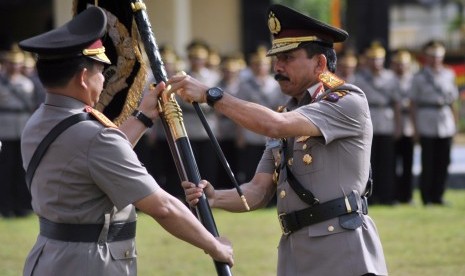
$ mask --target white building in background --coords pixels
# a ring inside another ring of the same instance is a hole
[[[439,3],[426,6],[412,3],[408,4],[402,4],[392,5],[390,9],[389,42],[389,49],[405,48],[412,49],[419,49],[423,44],[432,39],[438,39],[444,41],[449,51],[458,51],[463,50],[465,43],[465,25],[452,27],[457,20],[465,18],[462,7],[463,3],[455,2],[441,4]]]

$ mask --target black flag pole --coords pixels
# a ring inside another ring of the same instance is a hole
[[[171,152],[175,161],[181,180],[186,180],[196,184],[200,182],[201,178],[187,134],[183,123],[182,112],[172,93],[168,88],[162,94],[158,101],[160,114],[165,132],[169,143]],[[140,0],[131,0],[131,6],[141,39],[143,43],[154,77],[156,83],[167,81],[167,77],[155,38],[146,11],[146,5]],[[203,194],[199,199],[198,203],[195,207],[197,216],[206,229],[215,237],[219,236],[217,228],[206,196]],[[223,276],[232,275],[230,268],[226,263],[214,261],[216,270],[218,275]]]

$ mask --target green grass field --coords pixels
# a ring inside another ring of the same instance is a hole
[[[369,212],[377,224],[384,248],[390,275],[414,276],[465,275],[465,190],[448,190],[445,197],[452,205],[448,207],[424,207],[419,204],[413,205],[400,205],[392,207],[376,206],[371,207]],[[231,270],[235,276],[262,276],[275,275],[276,268],[277,246],[280,232],[274,207],[245,214],[234,214],[214,209],[214,217],[220,234],[226,236],[233,242],[236,266]],[[216,275],[213,262],[204,252],[174,238],[168,234],[148,216],[140,214],[137,233],[139,275],[145,276],[158,275],[162,276],[189,275]],[[0,276],[21,275],[24,259],[36,238],[38,230],[38,223],[35,215],[24,219],[0,219]],[[420,202],[416,193],[416,202]]]

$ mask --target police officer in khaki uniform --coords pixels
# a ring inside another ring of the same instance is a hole
[[[385,68],[385,64],[386,50],[378,43],[374,42],[366,51],[365,55],[366,61],[366,68],[358,72],[353,83],[362,89],[365,93],[368,101],[373,127],[373,138],[371,158],[371,163],[373,171],[373,180],[374,184],[372,197],[369,199],[371,203],[391,205],[395,203],[395,139],[400,136],[401,130],[401,117],[399,99],[398,83],[395,75],[392,70]]]
[[[218,120],[218,126],[216,136],[226,159],[233,173],[237,176],[238,160],[239,155],[238,154],[237,137],[238,127],[232,120],[220,113],[216,113]],[[236,96],[241,81],[240,76],[241,71],[244,70],[246,64],[242,56],[242,53],[233,53],[222,58],[221,65],[222,78],[216,85]],[[217,171],[217,183],[215,183],[215,187],[220,188],[229,188],[234,187],[228,173],[223,167],[219,167]]]
[[[212,179],[212,183],[217,183],[216,178],[218,167],[218,162],[211,162],[210,158],[210,154],[213,150],[212,146],[207,133],[193,105],[179,100],[179,104],[183,112],[183,118],[185,127],[188,134],[190,142],[199,170],[201,176],[208,179]],[[216,72],[206,67],[209,55],[209,46],[205,41],[199,40],[193,40],[187,47],[189,66],[187,73],[196,77],[204,82],[209,83],[209,86],[215,86],[218,82],[220,78]],[[199,104],[199,105],[212,132],[216,134],[218,125],[218,119],[213,109],[206,104]],[[176,195],[183,197],[183,191],[181,187],[177,186]]]
[[[3,142],[3,150],[0,154],[0,217],[22,217],[31,214],[30,197],[25,184],[24,177],[24,172],[22,165],[20,145],[21,141],[21,134],[25,125],[35,108],[35,101],[34,84],[29,78],[23,75],[21,71],[25,58],[24,54],[16,44],[5,54],[4,72],[0,76],[0,138]]]
[[[336,55],[332,44],[343,41],[349,36],[345,31],[328,25],[281,5],[272,5],[269,11],[268,25],[273,37],[273,48],[267,53],[276,57],[274,71],[283,93],[292,97],[287,106],[287,112],[276,112],[260,105],[238,99],[215,88],[210,88],[189,76],[175,76],[168,81],[183,99],[210,103],[214,108],[250,130],[271,137],[253,179],[241,186],[252,210],[264,207],[276,191],[278,196],[277,203],[278,218],[283,231],[279,246],[277,275],[386,275],[387,271],[381,243],[374,222],[367,214],[366,196],[369,173],[372,126],[368,104],[364,93],[357,87],[347,84],[332,73],[336,68]],[[237,212],[246,211],[235,190],[215,190],[206,181],[202,181],[200,187],[188,182],[183,182],[188,202],[194,205],[204,189],[211,206]]]
[[[243,100],[253,102],[275,110],[280,106],[285,104],[290,98],[280,92],[280,88],[278,84],[271,74],[272,62],[271,57],[267,57],[267,49],[263,46],[259,46],[256,51],[249,56],[249,65],[250,75],[243,77],[238,89],[237,97]],[[262,156],[266,141],[266,137],[244,128],[238,128],[237,137],[239,149],[238,167],[239,171],[238,176],[238,181],[246,181],[252,178],[255,173],[255,168]]]
[[[414,77],[412,85],[412,98],[415,130],[421,146],[421,172],[419,181],[419,185],[422,201],[426,205],[433,204],[444,205],[443,197],[446,187],[446,182],[448,175],[448,167],[450,163],[450,156],[453,138],[456,132],[456,118],[454,115],[454,102],[458,97],[458,91],[455,81],[455,74],[451,69],[444,66],[443,62],[446,50],[443,44],[438,41],[430,41],[424,45],[423,49],[424,59],[424,66]]]
[[[31,117],[24,130],[21,144],[24,167],[34,166],[36,149],[52,128],[67,118],[89,114],[89,118],[72,125],[61,133],[51,144],[36,167],[30,186],[33,208],[40,221],[40,234],[26,261],[23,275],[137,275],[135,242],[136,218],[135,207],[151,216],[173,235],[202,249],[215,259],[232,265],[232,248],[212,236],[180,201],[162,190],[137,159],[132,147],[157,116],[155,94],[164,88],[164,84],[160,84],[143,98],[136,115],[129,118],[118,128],[102,114],[91,108],[97,102],[104,83],[103,68],[110,62],[100,39],[104,34],[107,21],[103,9],[90,7],[63,26],[49,32],[21,41],[20,46],[25,50],[37,53],[39,57],[37,64],[38,74],[47,91],[46,100]]]
[[[391,62],[391,67],[396,76],[400,96],[401,116],[401,134],[395,143],[396,181],[396,200],[401,203],[411,203],[413,196],[413,175],[412,168],[413,164],[414,148],[415,141],[413,136],[414,132],[412,119],[411,98],[413,74],[414,74],[414,60],[410,52],[406,50],[398,50],[393,55]]]

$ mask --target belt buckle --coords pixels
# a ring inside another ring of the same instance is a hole
[[[282,232],[283,235],[286,236],[287,236],[293,232],[289,230],[288,230],[286,226],[284,225],[283,216],[287,215],[285,214],[287,213],[280,213],[278,216],[278,218]]]

